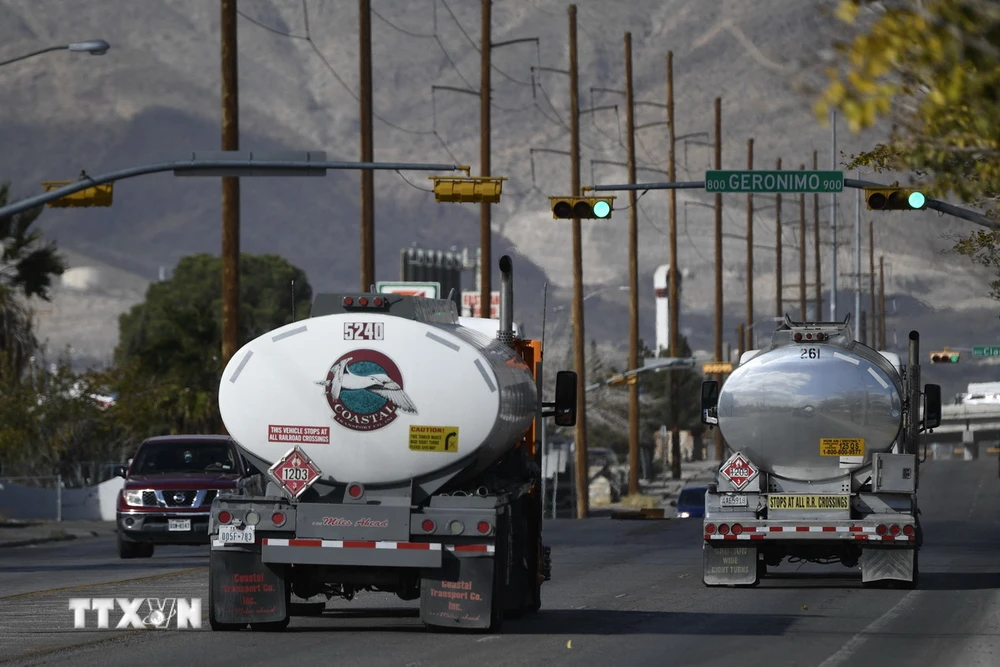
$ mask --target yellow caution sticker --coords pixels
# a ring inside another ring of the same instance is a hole
[[[451,426],[423,426],[411,425],[409,429],[409,450],[414,451],[423,451],[457,453],[459,444],[459,428]]]
[[[840,457],[863,456],[865,453],[865,440],[862,438],[820,438],[820,455],[827,457]]]
[[[773,494],[768,496],[768,510],[850,510],[850,495],[821,495]]]

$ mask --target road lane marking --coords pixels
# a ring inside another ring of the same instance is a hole
[[[0,601],[13,600],[38,596],[61,592],[84,590],[90,588],[113,585],[149,581],[177,576],[181,576],[202,571],[207,571],[207,567],[199,567],[147,576],[127,579],[93,583],[67,587],[63,587],[23,593],[0,597]]]
[[[892,607],[845,643],[841,648],[821,663],[818,667],[836,667],[849,661],[862,645],[873,635],[879,632],[899,616],[909,610],[916,602],[918,590],[912,590],[901,599]]]

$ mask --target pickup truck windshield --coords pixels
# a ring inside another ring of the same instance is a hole
[[[145,475],[171,473],[235,472],[235,463],[232,449],[226,442],[216,442],[200,443],[196,441],[173,443],[147,443],[140,447],[131,474]]]

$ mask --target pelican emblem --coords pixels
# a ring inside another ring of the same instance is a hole
[[[337,359],[329,369],[326,379],[315,383],[322,386],[335,421],[351,430],[370,431],[379,429],[394,421],[399,411],[417,415],[416,407],[405,391],[401,374],[396,364],[381,352],[367,349],[353,351]]]

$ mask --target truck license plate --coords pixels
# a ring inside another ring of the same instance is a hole
[[[748,500],[747,495],[724,495],[720,496],[720,506],[725,507],[746,507],[748,504]]]
[[[255,530],[254,526],[247,526],[242,530],[232,526],[220,526],[218,535],[218,539],[224,543],[251,544],[255,543]]]
[[[168,531],[191,531],[191,523],[190,519],[168,519]]]

